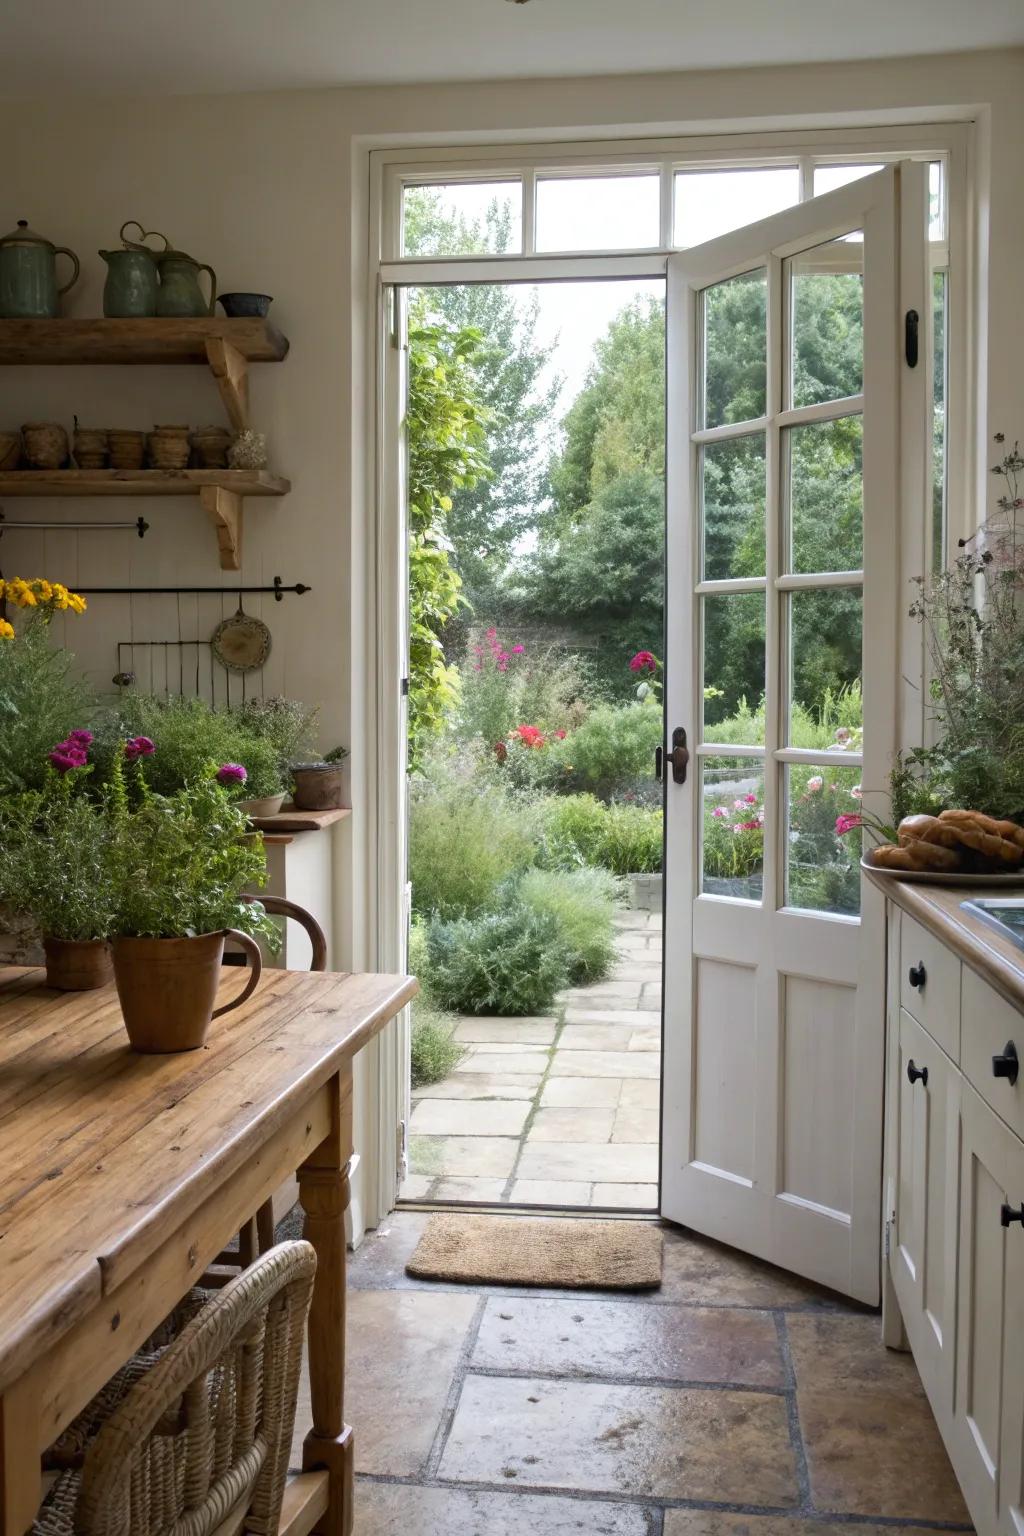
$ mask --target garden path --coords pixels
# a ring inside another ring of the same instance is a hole
[[[413,1091],[408,1177],[401,1190],[402,1200],[466,1201],[571,1207],[657,1209],[662,957],[661,914],[622,909],[616,913],[616,960],[609,977],[596,984],[561,992],[553,1014],[529,1018],[461,1017],[455,1033],[467,1052],[448,1079]]]

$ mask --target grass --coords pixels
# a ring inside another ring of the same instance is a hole
[[[414,1089],[441,1081],[448,1077],[465,1054],[465,1048],[454,1038],[455,1020],[450,1014],[433,1006],[429,1001],[419,996],[412,1004],[411,1046],[412,1084]]]

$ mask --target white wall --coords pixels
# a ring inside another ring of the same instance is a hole
[[[372,525],[372,447],[366,433],[366,290],[368,153],[371,143],[485,141],[506,137],[668,132],[967,117],[979,122],[977,259],[983,283],[977,337],[983,436],[997,429],[1024,435],[1024,310],[1020,298],[1024,227],[1024,52],[838,65],[640,77],[131,101],[66,100],[0,105],[6,229],[23,217],[50,239],[77,249],[85,271],[66,312],[98,315],[105,267],[95,251],[115,245],[121,222],[134,217],[217,269],[222,289],[255,289],[275,295],[273,318],[292,340],[287,362],[252,370],[254,424],[268,431],[274,468],[291,477],[295,489],[285,501],[248,502],[241,581],[305,581],[315,589],[303,598],[246,600],[269,624],[275,638],[264,687],[320,704],[324,744],[350,744],[353,815],[339,844],[337,954],[342,964],[371,965],[373,925],[365,877],[371,867],[372,714],[366,706],[371,665],[362,633],[375,579],[367,545]],[[68,622],[67,640],[100,683],[114,672],[116,639],[208,634],[221,613],[235,610],[230,578],[218,569],[214,535],[196,501],[6,502],[7,516],[147,516],[153,528],[142,544],[132,534],[9,534],[0,541],[0,565],[7,574],[47,574],[75,585],[223,583],[222,600],[96,599],[86,617]],[[78,414],[84,425],[148,426],[155,421],[219,421],[220,403],[204,369],[9,369],[0,374],[0,426]]]

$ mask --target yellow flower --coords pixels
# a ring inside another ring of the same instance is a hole
[[[0,619],[0,638],[5,639],[9,639],[14,638],[15,632],[12,625],[5,619]]]
[[[19,607],[26,608],[42,606],[49,610],[84,612],[86,608],[85,600],[78,594],[73,593],[61,582],[51,582],[44,578],[27,579],[16,577],[0,582],[0,598],[5,597]]]

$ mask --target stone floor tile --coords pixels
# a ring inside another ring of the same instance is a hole
[[[761,1262],[726,1246],[678,1229],[668,1229],[665,1238],[662,1298],[674,1301],[762,1307],[793,1307],[815,1300],[832,1301],[830,1293],[770,1265]]]
[[[665,1512],[664,1536],[841,1536],[893,1536],[935,1536],[934,1531],[926,1527],[903,1525],[895,1533],[892,1526],[844,1521],[840,1528],[834,1523],[815,1519],[774,1515],[751,1515],[712,1511],[672,1509]]]
[[[459,1019],[455,1029],[455,1038],[462,1043],[503,1043],[518,1046],[552,1044],[555,1035],[556,1019],[540,1017],[506,1018],[488,1017],[464,1017]]]
[[[367,1233],[358,1249],[348,1255],[348,1284],[354,1288],[382,1289],[398,1286],[413,1286],[426,1284],[405,1276],[404,1266],[419,1242],[429,1217],[429,1213],[416,1211],[394,1211],[375,1230]]]
[[[566,1009],[565,1022],[567,1026],[602,1025],[607,1027],[638,1028],[649,1024],[650,1020],[635,1007],[589,1007],[575,1006]]]
[[[662,966],[658,959],[643,960],[638,955],[613,966],[608,978],[614,981],[630,981],[642,984],[659,983],[662,975]]]
[[[620,1101],[622,1081],[612,1078],[562,1078],[550,1077],[544,1085],[539,1101],[540,1107],[616,1108]]]
[[[907,1392],[840,1391],[830,1392],[798,1391],[797,1402],[814,1507],[824,1512],[932,1521],[969,1521],[969,1517],[926,1399]]]
[[[431,1098],[420,1101],[413,1110],[410,1121],[411,1135],[433,1135],[517,1137],[522,1134],[531,1107],[529,1103],[520,1101],[494,1101],[446,1100]]]
[[[611,1139],[612,1143],[625,1142],[636,1143],[659,1142],[659,1112],[657,1108],[620,1107],[617,1111],[612,1129]],[[412,1120],[415,1126],[415,1114]]]
[[[663,913],[659,910],[647,912],[646,917],[647,929],[660,933],[663,928]]]
[[[433,1176],[409,1173],[402,1182],[400,1192],[400,1200],[424,1200],[434,1181]]]
[[[475,1046],[458,1065],[455,1070],[459,1074],[499,1073],[520,1076],[524,1074],[543,1074],[548,1067],[549,1057],[545,1051],[511,1051],[498,1054],[486,1052]]]
[[[628,1050],[634,1029],[627,1025],[585,1022],[576,1023],[567,1021],[559,1038],[559,1048],[573,1050]],[[633,1014],[633,1020],[637,1019],[639,1015]]]
[[[625,1007],[636,1006],[641,994],[642,983],[628,981],[605,981],[584,987],[568,989],[559,994],[559,1002],[568,1007],[588,1007],[592,1006]]]
[[[554,1054],[551,1070],[552,1077],[605,1077],[658,1079],[660,1075],[660,1057],[654,1052],[628,1052],[569,1051],[558,1049]]]
[[[432,1199],[438,1201],[481,1201],[491,1203],[501,1203],[507,1181],[505,1177],[493,1178],[448,1176],[438,1180],[434,1187]]]
[[[659,982],[655,984],[645,984],[642,991],[639,1006],[642,1011],[661,1011],[662,1003],[662,988]]]
[[[920,1395],[923,1390],[912,1356],[908,1353],[887,1349],[882,1340],[880,1318],[876,1315],[815,1314],[794,1316],[786,1321],[798,1390],[831,1391],[864,1390],[877,1393],[884,1390]]]
[[[519,1146],[518,1139],[477,1136],[411,1136],[409,1148],[409,1166],[411,1172],[436,1175],[507,1176],[512,1172]]]
[[[785,1399],[752,1391],[706,1390],[468,1376],[438,1473],[442,1479],[470,1482],[518,1481],[520,1485],[627,1493],[635,1497],[656,1496],[792,1507],[799,1498]]]
[[[524,1495],[360,1481],[356,1485],[355,1522],[356,1536],[647,1536],[650,1526],[644,1510],[630,1505],[538,1495]]]
[[[547,1048],[546,1042],[520,1042],[512,1040],[483,1040],[469,1043],[469,1050],[481,1060],[488,1059],[497,1064],[504,1057],[517,1055],[524,1052],[545,1055]]]
[[[349,1294],[346,1360],[346,1418],[357,1426],[356,1471],[407,1476],[422,1473],[445,1406],[453,1374],[477,1305],[476,1295],[430,1292],[353,1290]],[[301,1467],[302,1441],[311,1423],[307,1372],[303,1370],[290,1462]]]
[[[599,1181],[611,1183],[648,1183],[656,1181],[658,1176],[658,1147],[649,1145],[537,1142],[526,1141],[517,1166],[517,1174],[524,1178],[533,1178]]]
[[[610,1108],[560,1107],[538,1108],[527,1135],[526,1145],[536,1142],[608,1142],[611,1136],[616,1111]]]
[[[617,909],[612,917],[615,928],[623,931],[634,930],[644,930],[647,926],[647,918],[648,914],[644,911],[635,909]]]
[[[657,1212],[659,1201],[657,1183],[643,1184],[598,1182],[594,1184],[590,1203],[593,1207],[634,1209],[653,1212]]]
[[[437,1083],[413,1089],[414,1102],[429,1098],[450,1099],[493,1099],[532,1100],[540,1085],[542,1073],[508,1074],[501,1072],[477,1072],[451,1076]]]
[[[538,1179],[516,1179],[512,1186],[510,1200],[512,1204],[537,1204],[567,1207],[586,1207],[590,1205],[591,1187],[590,1182]]]
[[[660,1082],[656,1080],[626,1080],[622,1086],[619,1102],[620,1108],[658,1108],[660,1104]]]
[[[569,1378],[604,1377],[781,1388],[785,1381],[785,1369],[774,1320],[767,1312],[661,1305],[630,1301],[493,1297],[487,1301],[471,1365],[506,1372],[532,1372]]]
[[[647,1026],[642,1025],[631,1033],[628,1045],[628,1051],[648,1051],[660,1052],[662,1041],[662,1031],[660,1023]]]
[[[635,932],[631,930],[622,933],[616,943],[616,948],[624,959],[638,954],[652,957],[661,953],[661,935],[646,930]]]

